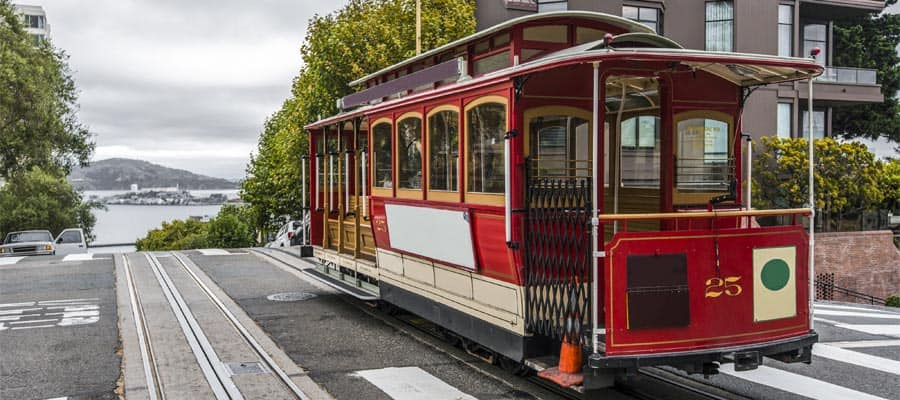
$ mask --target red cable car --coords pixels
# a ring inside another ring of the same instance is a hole
[[[310,244],[321,263],[314,274],[358,298],[387,302],[417,314],[460,338],[468,348],[513,364],[538,367],[562,356],[569,365],[551,378],[564,385],[577,384],[584,375],[586,388],[604,384],[602,376],[652,365],[671,365],[693,373],[714,373],[719,365],[733,362],[735,370],[755,369],[766,355],[787,362],[809,362],[816,337],[810,318],[809,238],[802,224],[810,209],[758,210],[751,208],[749,156],[751,142],[742,134],[741,110],[756,86],[814,78],[823,72],[812,60],[759,55],[687,50],[640,24],[616,16],[586,12],[556,12],[520,17],[399,63],[352,82],[361,90],[340,100],[341,113],[309,125],[310,147],[304,165],[309,184]]]

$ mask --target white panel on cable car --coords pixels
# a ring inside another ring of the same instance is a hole
[[[472,240],[470,222],[466,211],[441,209],[394,204],[385,204],[390,242],[393,248],[420,255],[428,258],[453,264],[475,270],[474,250]]]

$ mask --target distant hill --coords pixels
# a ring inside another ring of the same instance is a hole
[[[85,190],[128,190],[132,184],[136,184],[141,188],[160,188],[177,186],[182,189],[193,190],[220,189],[234,189],[238,187],[237,183],[228,180],[200,175],[184,170],[170,168],[144,161],[138,160],[118,158],[114,158],[92,162],[88,167],[74,169],[69,176],[69,180],[76,189]]]

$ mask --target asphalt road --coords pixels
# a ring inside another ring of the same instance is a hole
[[[0,399],[46,399],[66,396],[72,399],[115,399],[114,391],[120,372],[120,357],[117,353],[118,337],[114,271],[113,263],[110,255],[98,255],[92,260],[74,260],[58,256],[30,257],[9,265],[10,259],[0,258]]]

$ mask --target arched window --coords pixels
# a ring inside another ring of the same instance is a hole
[[[528,155],[533,161],[530,173],[543,177],[587,178],[591,176],[591,131],[590,122],[591,114],[587,111],[578,108],[562,106],[543,106],[524,111],[527,133],[526,142]]]
[[[730,183],[734,178],[734,164],[731,157],[732,144],[731,117],[726,114],[710,111],[696,111],[686,113],[676,116],[676,188],[680,191],[693,191],[707,193],[728,192]]]
[[[422,189],[422,119],[417,116],[403,116],[397,123],[397,167],[398,171],[397,175],[397,189]]]
[[[466,112],[467,144],[467,192],[497,194],[503,194],[505,187],[504,154],[505,145],[504,138],[507,126],[507,119],[505,99],[496,96],[497,102],[493,96],[468,107]]]
[[[458,191],[459,145],[459,113],[454,109],[442,109],[430,114],[428,118],[428,131],[429,157],[428,162],[429,180],[429,190],[434,190],[454,192]]]
[[[376,122],[373,128],[372,158],[373,162],[373,180],[372,184],[373,188],[384,188],[389,189],[393,188],[392,167],[392,139],[391,124],[388,122]]]

